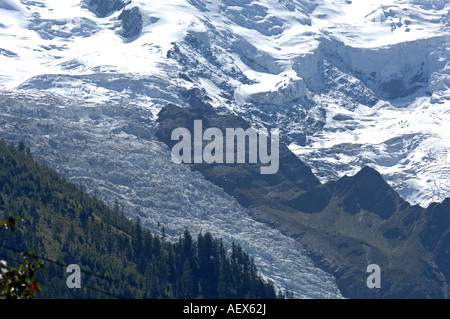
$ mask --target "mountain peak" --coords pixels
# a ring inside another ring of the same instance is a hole
[[[348,213],[357,213],[362,209],[372,212],[384,219],[387,219],[393,215],[401,205],[406,203],[390,186],[383,178],[379,172],[368,166],[364,166],[357,174],[352,177],[343,176],[336,184],[336,192],[342,199],[341,204]]]
[[[93,12],[97,17],[102,17],[100,18],[106,17],[117,11],[121,10],[123,8],[127,5],[131,3],[131,1],[129,0],[85,0],[86,5],[87,5],[89,10]]]
[[[373,168],[369,166],[365,166],[355,175],[355,179],[356,177],[361,178],[369,178],[367,177],[375,178],[379,178],[384,181],[381,175],[378,171]]]

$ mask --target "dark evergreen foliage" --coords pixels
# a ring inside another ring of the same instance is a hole
[[[19,259],[17,251],[32,251],[44,261],[45,270],[37,279],[42,289],[36,298],[266,298],[277,298],[273,285],[262,279],[257,270],[252,259],[238,245],[233,245],[229,255],[222,241],[213,237],[210,233],[199,234],[195,240],[187,229],[176,243],[170,243],[142,228],[139,220],[135,223],[125,218],[118,202],[111,208],[94,197],[89,196],[72,183],[68,182],[54,171],[35,162],[22,142],[18,149],[0,140],[0,221],[12,216],[19,216],[24,219],[13,235],[0,237],[0,258],[7,260],[10,267]],[[81,269],[82,289],[69,289],[66,284],[66,267],[70,264],[78,264]]]

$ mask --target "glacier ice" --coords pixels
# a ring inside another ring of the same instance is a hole
[[[195,231],[210,229],[240,243],[256,256],[262,272],[281,286],[285,285],[299,297],[341,297],[331,278],[312,266],[295,242],[250,219],[236,202],[187,168],[170,164],[165,148],[153,138],[156,114],[167,102],[182,105],[209,103],[219,112],[238,114],[256,127],[280,128],[282,139],[324,182],[354,173],[369,163],[407,200],[424,206],[450,196],[450,136],[446,124],[450,122],[449,37],[449,2],[439,0],[385,0],[350,1],[318,0],[298,1],[172,0],[159,2],[110,0],[101,1],[7,0],[0,2],[2,18],[0,25],[0,114],[0,137],[15,141],[26,140],[40,160],[48,163],[69,178],[100,194],[109,202],[117,197],[130,208],[129,215],[145,217],[147,226],[154,229],[158,218],[175,236],[187,226]],[[120,20],[134,7],[135,15],[125,23]],[[242,225],[230,221],[242,217]]]

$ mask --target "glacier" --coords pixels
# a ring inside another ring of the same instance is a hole
[[[316,267],[306,255],[305,250],[293,239],[250,217],[249,212],[218,187],[205,180],[200,173],[191,171],[188,166],[172,163],[168,147],[154,137],[156,124],[147,109],[134,105],[106,102],[102,104],[80,103],[55,94],[44,94],[38,90],[34,94],[19,92],[4,93],[0,98],[2,108],[0,120],[0,136],[7,140],[24,139],[31,149],[34,157],[39,161],[53,168],[91,194],[111,204],[116,200],[124,207],[124,214],[135,221],[139,218],[142,226],[161,236],[161,224],[168,240],[177,241],[186,228],[193,234],[209,232],[215,236],[222,238],[226,247],[231,248],[231,243],[239,244],[253,258],[262,276],[273,282],[278,291],[288,289],[297,298],[342,298],[333,277]],[[156,79],[145,79],[152,82]]]
[[[123,0],[0,0],[0,137],[9,141],[25,140],[37,158],[110,203],[117,199],[126,206],[130,218],[141,218],[143,225],[159,232],[158,222],[165,225],[167,234],[175,238],[187,227],[195,231],[211,231],[227,240],[239,242],[254,258],[260,272],[281,288],[289,288],[297,298],[342,298],[331,276],[315,267],[295,241],[251,219],[244,209],[222,191],[185,167],[171,163],[168,150],[154,138],[155,120],[160,109],[169,102],[184,106],[208,103],[219,112],[237,114],[256,127],[279,128],[282,141],[309,166],[322,182],[354,174],[367,164],[377,169],[394,189],[410,203],[425,206],[450,196],[450,131],[445,124],[450,122],[450,82],[449,45],[450,3],[442,0],[372,0],[364,1],[336,0],[241,0],[169,0],[163,1]]]

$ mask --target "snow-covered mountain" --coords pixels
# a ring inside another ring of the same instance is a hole
[[[280,127],[286,143],[313,168],[315,173],[324,181],[354,173],[367,163],[375,166],[406,200],[426,206],[433,201],[439,201],[450,195],[449,154],[449,132],[443,124],[449,121],[449,81],[448,51],[449,5],[447,1],[377,1],[230,1],[145,1],[103,0],[34,1],[2,0],[0,7],[2,19],[0,31],[1,87],[12,88],[45,90],[94,102],[115,98],[131,98],[155,109],[161,106],[161,98],[167,87],[155,83],[144,85],[135,81],[136,87],[110,87],[101,82],[71,77],[98,74],[129,74],[138,79],[149,75],[161,78],[180,89],[201,88],[213,101],[215,106],[237,113],[256,125]],[[69,77],[53,79],[51,75],[65,75]]]
[[[154,137],[157,112],[169,102],[184,106],[210,103],[220,112],[237,114],[253,125],[280,128],[282,141],[305,162],[322,181],[334,180],[346,174],[353,174],[367,164],[377,169],[401,196],[413,204],[427,205],[450,196],[450,104],[449,38],[450,4],[443,0],[345,0],[210,0],[167,0],[163,1],[125,0],[0,0],[0,137],[9,140],[25,140],[39,159],[48,163],[73,181],[81,182],[92,192],[96,191],[110,203],[117,197],[129,207],[130,216],[140,215],[150,228],[157,229],[157,221],[164,224],[168,233],[178,236],[186,226],[196,230],[211,230],[229,241],[238,241],[255,257],[261,272],[280,286],[289,288],[298,297],[341,297],[332,278],[315,267],[293,240],[251,219],[232,198],[185,167],[171,163],[168,149]]]

